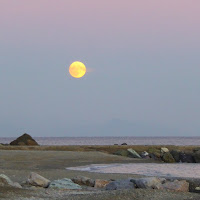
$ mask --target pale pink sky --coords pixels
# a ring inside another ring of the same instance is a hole
[[[50,136],[57,132],[62,136],[66,136],[66,130],[71,134],[75,128],[74,135],[81,136],[90,135],[89,131],[94,130],[95,124],[103,124],[116,119],[124,120],[133,124],[129,127],[138,127],[133,130],[130,128],[124,135],[155,135],[160,136],[167,135],[180,136],[200,135],[200,120],[200,81],[199,77],[200,71],[200,0],[105,0],[0,0],[0,89],[1,93],[0,116],[0,132],[16,135],[20,132],[26,132],[39,136],[44,133]],[[89,70],[81,80],[75,80],[68,75],[68,66],[75,60],[82,61]],[[110,135],[121,136],[120,131],[109,131]],[[77,124],[84,124],[85,129]],[[102,135],[100,133],[93,131],[97,135]]]
[[[189,43],[194,40],[200,32],[199,22],[200,16],[200,1],[196,0],[189,1],[187,0],[171,0],[165,1],[159,0],[143,1],[125,0],[127,1],[105,0],[98,1],[88,0],[55,0],[38,0],[32,1],[22,0],[14,1],[0,0],[0,26],[2,35],[11,42],[21,42],[25,43],[31,38],[32,42],[56,43],[68,41],[68,39],[75,40],[84,43],[83,39],[91,40],[100,45],[103,43],[110,43],[115,46],[116,39],[122,46],[131,37],[136,36],[138,39],[137,45],[142,45],[149,41],[148,37],[152,37],[152,41],[163,42],[160,40],[174,40],[175,43],[181,43],[182,39]]]

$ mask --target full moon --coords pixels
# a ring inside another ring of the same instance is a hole
[[[71,76],[76,78],[80,78],[84,76],[86,72],[86,68],[84,64],[81,62],[77,61],[75,62],[74,62],[70,65],[69,70],[69,72]]]

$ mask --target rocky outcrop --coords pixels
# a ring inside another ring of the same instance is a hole
[[[32,172],[31,172],[28,178],[27,183],[33,186],[36,186],[46,188],[49,186],[50,182],[51,181],[43,177],[36,173]]]
[[[81,186],[75,183],[70,179],[66,178],[58,180],[56,180],[52,181],[49,186],[49,188],[62,189],[77,190],[83,189],[81,187]]]
[[[11,179],[5,175],[4,174],[0,174],[0,186],[4,187],[5,186],[18,188],[22,188],[22,187],[19,183],[11,181]]]
[[[24,135],[23,133],[23,135],[19,137],[15,140],[10,143],[10,145],[15,145],[26,146],[24,145],[33,146],[37,146],[38,144],[31,136],[25,133]]]
[[[87,177],[82,176],[78,176],[74,178],[72,178],[72,180],[73,182],[80,185],[86,185],[84,186],[94,187],[95,185],[95,180],[91,179]]]
[[[108,190],[114,190],[129,189],[134,189],[134,183],[132,182],[128,179],[124,180],[119,180],[111,182],[110,183],[106,185],[105,189]]]

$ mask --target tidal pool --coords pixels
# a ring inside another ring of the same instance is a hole
[[[90,172],[105,173],[116,173],[131,174],[135,174],[149,176],[171,177],[179,177],[196,178],[200,178],[200,164],[194,163],[185,163],[167,164],[147,163],[131,163],[129,164],[94,164],[85,166],[75,167],[66,168],[66,169],[71,170],[86,171]]]

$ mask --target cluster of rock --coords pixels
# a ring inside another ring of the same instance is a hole
[[[150,158],[155,160],[159,160],[168,163],[182,162],[189,163],[200,163],[200,149],[196,149],[191,152],[185,152],[177,150],[173,150],[169,151],[169,149],[165,147],[163,147],[159,149],[154,148],[150,148],[147,153],[147,151],[145,151],[139,154],[134,150],[131,148],[125,150],[123,149],[116,152],[113,154],[116,155],[125,156],[135,158]]]
[[[166,190],[179,191],[184,192],[188,192],[189,190],[189,184],[187,181],[183,180],[180,181],[176,180],[172,181],[168,181],[164,178],[150,177],[145,178],[131,179],[121,180],[114,181],[108,184],[105,189],[108,190],[128,189],[136,188],[147,189],[153,189]]]
[[[139,188],[144,189],[150,189],[167,190],[184,192],[188,192],[190,191],[195,192],[199,192],[200,190],[199,184],[191,183],[185,180],[168,180],[164,178],[151,177],[139,178],[132,178],[116,180],[91,179],[87,177],[79,176],[71,179],[67,178],[56,180],[51,181],[43,177],[36,173],[31,172],[27,180],[21,184],[11,181],[5,174],[0,174],[0,187],[7,186],[5,187],[26,188],[24,189],[31,188],[29,189],[38,188],[60,189],[75,190],[79,190],[89,188],[93,188],[103,190],[112,190],[135,189]],[[191,191],[191,185],[193,188]]]

